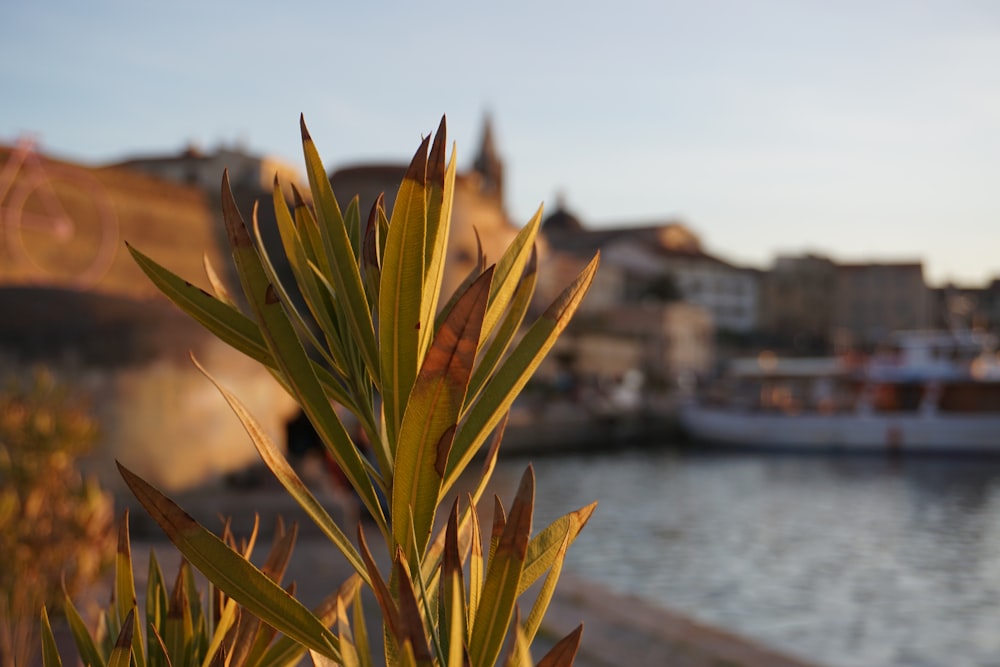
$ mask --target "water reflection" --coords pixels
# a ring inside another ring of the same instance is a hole
[[[1000,650],[1000,461],[780,456],[694,455],[662,451],[537,461],[539,525],[595,499],[601,502],[591,524],[569,554],[568,569],[762,640],[787,651],[827,665],[997,665]],[[526,462],[509,460],[498,470],[498,485],[506,499]]]

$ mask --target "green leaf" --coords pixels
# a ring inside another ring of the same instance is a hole
[[[511,302],[488,347],[481,354],[470,384],[467,401],[476,396],[491,375],[520,329],[533,297],[537,278],[537,252],[533,252],[524,274],[513,293]]]
[[[117,602],[117,614],[123,625],[126,618],[134,614],[137,603],[132,562],[128,522],[128,514],[127,509],[119,528],[118,543],[116,557],[115,580],[115,598]],[[130,630],[129,635],[133,643],[133,658],[137,667],[145,667],[145,652],[143,648],[142,632],[133,634]]]
[[[429,323],[434,321],[443,280],[446,252],[447,250],[456,173],[455,147],[453,146],[450,160],[446,168],[445,159],[446,141],[446,119],[443,115],[434,137],[427,164],[426,200],[425,269],[423,311],[420,321]]]
[[[235,599],[228,599],[225,605],[205,654],[201,667],[208,667],[214,662],[217,655],[226,650],[224,643],[228,635],[238,621],[239,609]]]
[[[528,224],[521,228],[497,264],[496,275],[490,298],[490,306],[487,311],[484,323],[484,330],[486,337],[491,334],[511,301],[512,296],[518,287],[530,257],[533,255],[535,238],[541,223],[542,211],[541,206]]]
[[[308,647],[336,659],[338,655],[336,638],[315,616],[248,561],[195,521],[192,517],[150,485],[119,463],[119,471],[135,496],[186,558],[214,584],[262,620]]]
[[[353,612],[354,632],[355,642],[359,650],[359,660],[362,667],[374,667],[374,654],[369,640],[369,636],[366,623],[360,586],[353,602]]]
[[[414,157],[399,188],[391,216],[382,264],[379,307],[379,346],[381,354],[381,375],[387,437],[393,452],[408,397],[422,359],[425,339],[429,341],[431,321],[422,321],[423,314],[426,217],[425,193],[428,141],[425,137]]]
[[[206,275],[217,299],[235,309],[237,308],[235,301],[232,297],[226,285],[211,262],[207,253],[203,255],[203,263]]]
[[[340,640],[342,662],[344,667],[361,667],[361,661],[354,643],[352,634],[345,607],[343,601],[338,599],[337,618],[338,636]]]
[[[106,662],[97,645],[91,636],[86,624],[74,604],[70,596],[66,593],[65,597],[64,612],[79,655],[83,663],[92,667],[105,667]]]
[[[200,288],[181,278],[131,246],[126,245],[137,264],[160,291],[190,316],[222,340],[236,349],[268,366],[274,365],[260,332],[258,325],[234,307],[214,297]]]
[[[241,312],[174,274],[137,250],[127,246],[138,265],[163,294],[222,341],[272,370],[277,369],[277,364],[270,352],[257,324]],[[313,368],[331,398],[346,405],[350,405],[353,399],[345,392],[339,381],[330,372],[314,363]],[[288,389],[288,382],[279,374],[275,378]]]
[[[299,643],[287,636],[282,635],[277,637],[273,644],[267,647],[260,658],[255,659],[247,665],[281,666],[297,664],[301,656],[305,653],[306,649]],[[338,600],[356,599],[360,595],[361,587],[361,579],[355,575],[351,575],[338,589],[313,610],[314,615],[326,626],[332,625],[336,620],[336,606]]]
[[[300,126],[307,173],[325,250],[329,257],[332,281],[339,297],[344,303],[343,311],[348,320],[351,335],[358,346],[371,377],[377,379],[379,375],[379,359],[374,329],[357,261],[358,249],[351,241],[330,183],[317,150],[306,127],[303,116],[300,120]]]
[[[555,561],[565,535],[568,541],[567,547],[573,543],[596,509],[597,503],[595,502],[584,507],[560,517],[537,535],[530,541],[526,557],[524,570],[518,592],[519,596],[538,580],[541,576]]]
[[[523,628],[518,619],[515,619],[513,643],[510,648],[510,652],[507,660],[505,663],[506,667],[529,667],[533,664],[530,651],[531,638],[524,632]]]
[[[110,655],[108,663],[108,667],[130,667],[130,663],[133,658],[137,658],[133,651],[134,621],[135,609],[133,608],[127,615],[123,621],[122,626]]]
[[[483,591],[484,573],[484,560],[483,556],[481,528],[475,504],[470,501],[470,515],[472,536],[469,563],[469,586],[468,623],[471,628],[477,617],[480,599]]]
[[[465,630],[467,626],[461,552],[459,544],[459,507],[456,499],[449,517],[445,533],[444,551],[440,573],[440,588],[438,598],[438,625],[442,643],[447,640],[449,660],[448,664],[459,664],[456,659],[460,660],[464,649]]]
[[[58,651],[58,647],[56,643],[45,607],[43,606],[41,613],[41,629],[42,661],[43,667],[62,667],[61,659]]]
[[[478,230],[474,226],[473,230],[477,244],[477,258],[475,264],[452,294],[447,303],[440,309],[435,320],[435,327],[437,328],[444,321],[454,304],[470,285],[478,278],[480,274],[486,270],[486,258],[483,250],[482,243]]]
[[[550,603],[560,576],[567,549],[570,543],[568,530],[567,531],[557,551],[548,574],[540,589],[522,629],[529,644],[533,641]]]
[[[384,194],[380,193],[371,208],[362,240],[362,246],[360,262],[361,273],[370,305],[373,310],[377,309],[381,276],[380,258],[381,254],[381,231],[379,221],[380,217],[384,217]]]
[[[157,628],[162,627],[166,620],[168,611],[168,602],[165,583],[161,569],[155,555],[155,551],[151,548],[149,554],[149,559],[147,575],[146,598],[145,606],[146,612],[146,641],[149,648],[149,661],[150,665],[162,666],[167,664],[162,656],[157,656],[152,650],[157,642]]]
[[[402,545],[415,568],[426,547],[433,526],[438,497],[456,427],[477,352],[492,272],[487,270],[469,289],[457,303],[438,331],[425,359],[410,395],[399,434],[395,458],[392,493],[392,514],[396,517],[403,517],[412,512],[416,545],[410,545],[410,534],[405,521],[395,521],[393,528],[396,543]]]
[[[286,203],[277,178],[275,178],[272,196],[274,211],[285,254],[292,272],[297,286],[311,314],[326,337],[328,350],[312,337],[311,328],[302,315],[296,314],[300,330],[310,336],[310,341],[339,375],[343,376],[348,362],[338,328],[331,317],[332,308],[328,307],[329,302],[323,294],[317,283],[313,264],[309,259],[294,221]],[[273,268],[273,264],[266,259],[270,279],[275,288],[283,291],[282,301],[290,305],[292,301]],[[266,257],[267,253],[259,229],[255,229],[258,245],[261,249],[262,258]]]
[[[481,600],[472,627],[469,650],[472,667],[492,667],[498,658],[513,615],[517,596],[517,589],[523,567],[531,529],[534,498],[534,474],[530,465],[522,478],[494,556],[489,562]]]
[[[186,647],[193,637],[193,621],[191,617],[189,601],[184,584],[184,570],[188,566],[186,562],[182,562],[178,572],[170,599],[162,636],[165,649],[172,663],[180,663]]]
[[[599,256],[595,256],[573,283],[569,285],[530,328],[500,366],[474,403],[470,406],[456,435],[442,493],[447,493],[458,479],[491,431],[510,408],[514,400],[566,326],[588,290],[598,267]]]
[[[462,619],[464,608],[464,601],[462,597],[461,586],[462,579],[460,573],[453,573],[451,577],[453,581],[451,585],[452,593],[449,597],[451,608],[451,618],[459,619],[444,627],[449,633],[448,667],[462,667],[466,664],[465,633],[465,624]]]
[[[323,390],[313,366],[284,310],[280,297],[270,282],[229,187],[228,173],[223,175],[222,208],[231,246],[245,294],[253,309],[267,345],[283,376],[325,445],[384,534],[388,533],[386,521],[362,456],[344,427]]]
[[[199,370],[212,382],[240,420],[252,441],[264,463],[289,494],[307,514],[328,539],[338,548],[365,583],[369,583],[367,571],[357,551],[349,539],[342,531],[323,506],[314,496],[261,426],[235,395],[220,384],[192,355],[192,359]]]

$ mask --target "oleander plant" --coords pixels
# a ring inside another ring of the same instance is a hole
[[[236,301],[209,267],[212,295],[170,272],[138,250],[129,248],[137,263],[164,294],[222,340],[266,366],[303,409],[327,451],[349,481],[375,528],[367,532],[335,522],[234,393],[210,377],[242,422],[267,467],[353,568],[353,576],[319,609],[309,610],[281,585],[277,566],[257,568],[231,538],[215,536],[139,476],[118,465],[127,485],[192,566],[203,574],[238,619],[254,619],[254,630],[238,639],[239,625],[189,635],[212,649],[194,654],[174,635],[175,648],[151,627],[166,618],[174,595],[195,595],[183,581],[147,609],[146,631],[135,632],[134,596],[117,596],[116,641],[89,654],[94,665],[163,664],[292,665],[299,657],[288,648],[294,643],[318,665],[371,666],[571,666],[578,648],[582,626],[561,640],[550,638],[548,652],[535,663],[531,650],[561,572],[566,552],[594,510],[596,503],[566,514],[542,530],[533,530],[534,476],[529,465],[509,505],[493,498],[491,526],[484,527],[479,508],[497,459],[507,414],[516,398],[577,309],[597,272],[597,256],[534,322],[525,322],[539,270],[535,240],[542,220],[540,209],[493,264],[479,250],[478,264],[453,294],[441,296],[456,176],[455,148],[448,153],[444,118],[435,134],[421,141],[389,212],[381,196],[363,220],[357,197],[341,210],[303,119],[301,129],[309,192],[287,192],[275,178],[272,198],[283,254],[294,279],[282,282],[254,213],[249,223],[235,204],[226,173],[222,178],[223,215],[244,298]],[[381,613],[381,655],[375,655],[362,608],[362,590],[370,591]],[[338,405],[354,414],[372,451],[366,457],[337,415]],[[48,630],[42,641],[46,667],[59,662]],[[277,545],[279,565],[289,550]]]

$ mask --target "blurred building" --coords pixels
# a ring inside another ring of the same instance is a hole
[[[270,192],[276,175],[288,195],[293,184],[304,191],[304,180],[298,168],[277,158],[252,154],[242,147],[219,147],[210,153],[192,144],[177,155],[153,155],[130,158],[114,166],[143,172],[172,182],[194,186],[207,192],[214,193],[219,191],[223,171],[228,170],[230,184],[234,189],[241,188]]]
[[[37,364],[50,368],[69,390],[90,398],[102,431],[91,467],[107,485],[120,486],[115,459],[165,489],[183,489],[245,466],[258,458],[240,422],[214,387],[191,363],[192,352],[223,385],[233,387],[270,436],[280,443],[286,418],[293,412],[293,402],[263,367],[219,341],[168,301],[144,274],[125,247],[125,242],[195,285],[210,291],[204,265],[205,258],[225,277],[230,274],[218,199],[199,185],[173,182],[121,166],[91,168],[34,154],[26,158],[22,148],[0,148],[0,165],[20,164],[0,204],[0,239],[0,348],[0,376],[26,373]],[[216,174],[213,192],[217,193],[222,170]]]
[[[931,324],[929,291],[924,280],[922,262],[905,262],[901,263],[876,263],[842,264],[838,266],[834,314],[835,338],[838,345],[849,344],[862,347],[874,345],[884,340],[889,333],[900,330],[927,328]]]
[[[553,292],[563,285],[599,251],[602,265],[567,337],[567,345],[577,344],[580,353],[576,355],[580,369],[605,376],[616,377],[639,368],[654,385],[672,386],[681,375],[709,373],[714,363],[716,329],[727,327],[749,331],[755,326],[757,289],[755,273],[732,266],[704,252],[697,236],[681,223],[672,221],[649,225],[588,228],[560,202],[555,211],[543,221],[542,232],[548,254],[549,275],[542,290]]]
[[[796,351],[801,354],[823,354],[829,351],[831,333],[834,328],[834,316],[838,268],[830,259],[811,254],[800,256],[779,256],[769,270],[761,274],[760,318],[760,330],[769,347]]]

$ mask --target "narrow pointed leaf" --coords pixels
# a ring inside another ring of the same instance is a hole
[[[440,571],[440,589],[438,597],[438,625],[442,641],[448,641],[450,660],[454,658],[456,625],[460,630],[460,644],[464,637],[466,624],[461,553],[459,543],[459,507],[457,498],[449,515],[445,532],[444,551]],[[450,630],[451,636],[444,634]]]
[[[210,260],[207,253],[203,255],[203,265],[208,279],[217,299],[229,306],[235,309],[237,308],[236,304],[227,286]]]
[[[57,644],[53,634],[46,609],[43,607],[41,614],[41,633],[42,663],[43,667],[63,667],[59,653]]]
[[[442,604],[449,604],[449,616],[452,620],[446,625],[442,625],[442,632],[448,630],[448,667],[464,667],[466,663],[465,658],[467,652],[465,642],[465,631],[467,626],[464,615],[465,605],[462,589],[462,577],[460,572],[453,572],[450,576],[451,582],[447,587],[449,593],[447,597],[442,597]]]
[[[161,569],[155,555],[155,551],[151,548],[149,554],[149,560],[147,576],[146,599],[145,605],[146,609],[146,637],[147,645],[151,650],[156,640],[156,628],[161,627],[167,618],[169,600],[168,602],[167,588]],[[155,664],[151,654],[150,664]]]
[[[489,433],[509,410],[514,400],[570,320],[586,293],[596,272],[599,256],[595,257],[588,266],[532,326],[499,367],[492,378],[483,389],[479,397],[469,408],[455,438],[443,492],[448,492],[485,440]]]
[[[532,539],[529,545],[518,593],[519,595],[533,585],[552,564],[556,557],[563,539],[564,534],[568,538],[567,547],[573,543],[596,509],[597,503],[595,502],[584,507],[560,517]]]
[[[128,522],[128,512],[126,511],[119,528],[115,573],[115,597],[117,601],[117,613],[120,620],[124,624],[126,617],[134,614],[137,602],[132,561]],[[143,637],[141,632],[129,633],[133,644],[133,658],[137,667],[145,667],[145,652],[143,646]]]
[[[498,458],[499,448],[507,421],[506,417],[496,429],[492,443],[487,454],[484,458],[482,470],[476,487],[470,495],[470,502],[462,512],[459,522],[459,539],[462,554],[467,553],[471,539],[470,515],[482,497],[490,480]],[[431,586],[437,585],[435,578],[438,572],[444,547],[445,532],[439,532],[427,550],[423,562],[422,568],[424,576]]]
[[[356,649],[350,627],[345,606],[343,601],[338,599],[337,610],[337,620],[338,636],[340,641],[341,653],[341,658],[343,667],[361,667],[360,658]]]
[[[226,636],[235,631],[239,616],[239,609],[235,599],[229,599],[226,603],[207,648],[201,667],[209,667],[221,653],[227,652],[230,647]]]
[[[517,596],[517,589],[527,550],[531,528],[534,498],[534,474],[530,465],[522,478],[496,551],[489,563],[480,603],[472,629],[470,643],[470,657],[473,667],[492,667],[499,655],[513,615]]]
[[[414,384],[399,433],[393,479],[392,514],[397,517],[405,517],[408,511],[412,512],[417,543],[405,551],[413,563],[422,556],[432,529],[440,490],[454,434],[475,360],[492,272],[487,270],[469,289],[456,305],[437,333]],[[393,527],[397,544],[407,545],[410,540],[405,522],[397,521]]]
[[[469,588],[468,623],[470,627],[474,624],[477,617],[479,604],[483,591],[483,584],[485,579],[481,529],[475,504],[470,501],[470,508],[471,530],[472,534],[469,567]]]
[[[499,497],[494,495],[494,516],[488,552],[488,562],[491,562],[499,545],[501,539],[506,526],[506,516],[504,508]]]
[[[511,343],[520,329],[533,297],[537,278],[537,252],[533,251],[525,271],[514,292],[509,306],[495,332],[492,340],[486,350],[480,354],[476,369],[470,382],[467,401],[478,395],[479,391],[492,374],[494,369],[507,351]]]
[[[123,621],[121,629],[118,635],[108,661],[108,667],[129,667],[132,658],[135,657],[133,653],[134,619],[135,610],[134,609],[127,614]]]
[[[331,317],[331,310],[326,306],[326,302],[317,283],[313,268],[313,264],[304,245],[291,213],[288,208],[277,177],[273,186],[272,197],[275,216],[285,255],[294,276],[295,283],[303,297],[310,312],[327,338],[329,352],[320,348],[326,356],[332,356],[331,364],[341,376],[347,365],[343,343],[340,339],[338,328]],[[258,230],[258,243],[263,247]],[[275,284],[281,284],[272,278]]]
[[[277,365],[269,350],[258,325],[240,311],[216,298],[161,266],[131,246],[127,247],[138,265],[163,294],[222,341],[271,369],[278,369]],[[339,382],[325,369],[313,364],[314,370],[331,398],[345,404],[350,404],[351,399],[343,390]],[[279,375],[276,379],[287,387],[287,381]]]
[[[427,642],[426,630],[423,623],[423,618],[417,598],[413,580],[405,559],[400,549],[396,554],[395,565],[397,572],[397,576],[400,626],[400,635],[397,637],[400,643],[407,642],[413,647],[414,655],[418,663],[430,662],[431,656],[430,648]]]
[[[424,311],[422,303],[425,256],[425,192],[428,140],[424,139],[416,153],[398,191],[391,216],[382,264],[379,307],[379,345],[381,352],[381,376],[388,441],[393,445],[403,418],[403,413],[422,358],[424,340],[429,341],[431,322],[421,321]]]
[[[379,214],[384,215],[384,194],[380,193],[371,208],[362,240],[360,267],[364,284],[369,301],[370,307],[374,310],[378,306],[381,274],[380,259],[380,237]]]
[[[374,667],[373,660],[375,656],[370,643],[360,588],[353,600],[353,630],[361,667]]]
[[[98,647],[94,641],[85,622],[74,605],[70,596],[66,593],[65,597],[64,612],[79,655],[83,663],[92,667],[104,667],[106,663]]]
[[[402,634],[400,615],[396,602],[387,585],[381,576],[368,548],[362,528],[359,524],[358,535],[358,544],[361,555],[368,570],[372,590],[381,609],[384,623],[391,636],[396,638]]]
[[[269,666],[274,665],[294,665],[306,651],[305,647],[287,636],[281,635],[269,646],[265,647],[261,658],[253,658],[252,664]],[[361,581],[357,575],[351,575],[338,589],[313,610],[314,615],[326,626],[332,625],[336,620],[336,608],[337,600],[351,600],[360,595]]]
[[[523,631],[529,644],[533,641],[539,628],[553,596],[561,573],[567,549],[570,543],[569,531],[567,531],[557,551],[545,580],[540,589],[530,612],[523,626]]]
[[[324,444],[344,473],[381,530],[387,534],[386,521],[372,483],[361,455],[324,393],[311,361],[303,348],[276,292],[268,278],[229,186],[228,174],[224,174],[222,189],[222,208],[231,246],[245,293],[253,309],[265,340],[280,370],[310,421],[314,425]]]
[[[174,274],[131,246],[126,245],[134,260],[161,292],[188,314],[225,342],[249,356],[270,366],[274,366],[273,361],[268,361],[270,356],[257,325],[234,307],[214,297],[198,287]]]
[[[533,251],[536,237],[542,218],[541,206],[528,224],[521,228],[497,264],[496,277],[491,291],[490,306],[487,311],[484,323],[484,332],[488,337],[500,320],[520,282]]]
[[[445,155],[447,140],[446,119],[443,115],[434,137],[427,163],[425,258],[424,299],[422,321],[429,323],[434,320],[444,275],[444,263],[448,244],[456,171],[455,149],[453,145],[450,162],[446,166]]]
[[[333,658],[337,657],[337,639],[313,614],[245,559],[195,521],[192,517],[150,485],[120,464],[119,471],[135,496],[189,561],[219,588],[262,620],[305,645]]]
[[[533,663],[531,657],[530,648],[531,640],[526,634],[520,621],[519,609],[515,612],[514,629],[512,640],[509,646],[509,655],[504,663],[506,667],[530,667]]]
[[[322,505],[311,492],[253,416],[233,394],[223,386],[192,356],[192,360],[198,368],[217,388],[240,420],[250,437],[262,460],[275,477],[321,530],[341,552],[359,575],[368,583],[368,573],[355,547]]]
[[[435,327],[438,327],[445,319],[457,300],[482,272],[486,270],[487,265],[481,239],[477,228],[473,227],[473,229],[477,244],[477,260],[473,267],[456,289],[444,306],[438,312],[435,322]]]
[[[577,653],[582,635],[583,625],[581,624],[572,632],[557,643],[536,665],[536,667],[571,667]]]
[[[119,527],[115,567],[115,590],[116,608],[119,620],[123,623],[125,619],[132,611],[136,603],[136,594],[134,583],[128,521],[128,510],[126,509]]]
[[[305,125],[304,118],[299,118],[307,173],[325,249],[329,255],[332,278],[338,295],[344,302],[343,312],[347,315],[351,335],[357,344],[367,367],[373,378],[378,378],[379,363],[374,329],[357,261],[357,249],[351,242],[330,183],[315,145]]]
[[[184,570],[187,566],[186,562],[182,562],[172,591],[165,621],[162,638],[167,655],[175,662],[179,662],[192,633],[190,611],[184,583]]]

